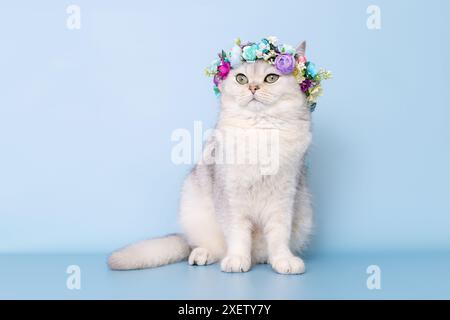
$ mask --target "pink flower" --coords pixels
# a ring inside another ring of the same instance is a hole
[[[306,57],[304,56],[299,56],[297,59],[298,63],[304,65],[307,61]]]
[[[225,79],[228,75],[230,71],[231,67],[231,66],[230,62],[222,60],[222,62],[220,66],[218,68],[218,75],[221,79]]]

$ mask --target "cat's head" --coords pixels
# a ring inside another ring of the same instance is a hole
[[[305,105],[306,96],[299,88],[299,84],[292,73],[284,74],[277,69],[275,65],[262,60],[247,62],[245,61],[236,68],[232,68],[226,78],[218,83],[218,88],[222,96],[222,100],[223,104],[233,104],[251,111],[259,111],[276,106],[280,102],[285,101],[296,102],[297,105]],[[307,43],[303,42],[297,47],[296,54],[300,56],[304,56]]]
[[[302,42],[296,49],[289,45],[278,45],[275,37],[267,37],[256,43],[251,42],[242,44],[238,38],[234,47],[229,52],[223,51],[219,54],[219,59],[214,60],[210,67],[206,69],[206,74],[213,77],[215,86],[214,87],[216,94],[221,96],[223,106],[233,106],[253,111],[269,110],[280,103],[290,102],[298,107],[314,107],[317,99],[322,92],[321,81],[331,77],[331,73],[322,69],[318,71],[314,64],[308,61],[305,56],[306,43]]]

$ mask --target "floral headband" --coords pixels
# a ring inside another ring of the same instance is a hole
[[[318,99],[322,94],[321,80],[326,80],[331,78],[331,72],[323,69],[318,70],[314,64],[306,59],[304,55],[304,43],[302,52],[298,52],[295,48],[289,45],[277,45],[277,38],[272,36],[263,39],[258,43],[247,42],[243,44],[240,39],[237,39],[232,49],[228,52],[222,51],[218,56],[205,71],[205,75],[213,77],[215,95],[220,96],[220,91],[218,87],[220,82],[226,79],[231,69],[236,68],[244,62],[252,63],[258,60],[263,60],[274,66],[281,74],[285,75],[292,74],[295,78],[300,88],[306,95],[308,104],[313,112]]]

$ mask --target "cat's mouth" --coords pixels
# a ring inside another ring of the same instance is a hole
[[[258,103],[262,104],[267,105],[268,103],[267,99],[263,99],[265,98],[258,95],[254,94],[253,93],[252,100],[251,98],[250,102]]]
[[[248,103],[248,104],[253,103],[264,103],[258,99],[255,95],[253,95]]]
[[[248,95],[244,98],[243,96],[240,100],[241,100],[240,104],[243,106],[253,107],[257,106],[262,107],[263,105],[265,106],[270,104],[270,102],[266,100],[269,100],[267,99],[263,99],[265,98],[264,96],[262,97],[258,95],[252,94],[254,95]]]
[[[250,101],[255,101],[263,103],[263,102],[260,96],[256,94],[253,94]]]
[[[263,102],[256,97],[254,95],[248,103],[247,106],[251,108],[257,108],[259,110],[264,106],[265,106],[264,102]]]

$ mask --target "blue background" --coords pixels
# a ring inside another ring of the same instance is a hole
[[[180,186],[190,166],[176,166],[171,161],[171,133],[178,128],[193,130],[194,120],[203,120],[205,128],[213,126],[218,113],[217,101],[212,92],[211,79],[204,77],[203,70],[221,48],[229,48],[236,37],[252,41],[268,35],[276,35],[283,42],[295,45],[304,39],[308,41],[307,57],[334,72],[334,79],[325,83],[325,92],[314,115],[314,143],[310,155],[311,183],[315,201],[317,227],[312,252],[407,251],[450,250],[450,202],[449,198],[450,164],[450,94],[447,77],[450,73],[450,2],[446,0],[420,1],[349,0],[345,1],[206,1],[42,1],[1,1],[0,9],[0,253],[104,253],[138,239],[179,231],[176,219]],[[373,3],[381,7],[382,30],[368,30],[366,8]],[[81,6],[81,30],[68,30],[66,7],[73,3]]]

